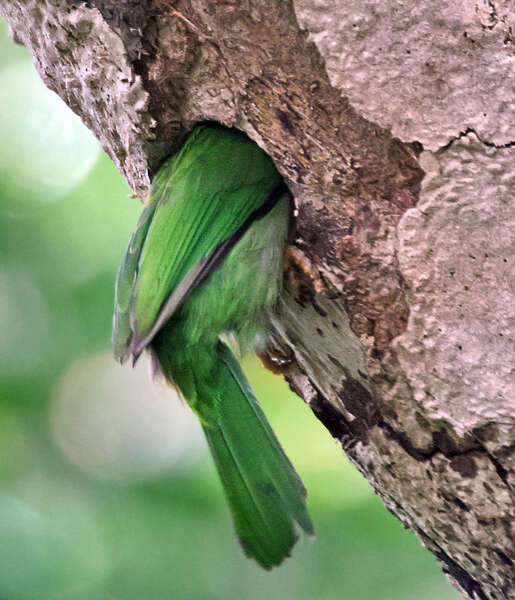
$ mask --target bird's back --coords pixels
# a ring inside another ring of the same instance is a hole
[[[134,333],[142,339],[151,329],[164,302],[185,279],[189,272],[241,227],[248,217],[265,203],[274,189],[281,185],[281,180],[270,158],[255,144],[240,132],[214,125],[198,127],[180,152],[159,173],[168,179],[156,207],[142,250],[138,266],[138,273],[132,292],[132,313]]]

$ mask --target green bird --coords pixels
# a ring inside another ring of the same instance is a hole
[[[222,338],[227,336],[236,341],[240,351],[263,350],[266,344],[265,315],[276,303],[282,280],[282,256],[290,222],[291,206],[287,189],[270,158],[242,132],[215,124],[204,124],[196,127],[180,151],[165,162],[153,180],[152,190],[128,246],[117,275],[113,329],[114,355],[122,364],[130,355],[134,362],[145,348],[150,351],[153,364],[180,393],[199,418],[215,462],[232,514],[236,531],[245,553],[267,569],[279,564],[289,555],[302,530],[311,536],[313,528],[306,506],[306,492],[301,480],[279,443],[256,399],[234,355]]]

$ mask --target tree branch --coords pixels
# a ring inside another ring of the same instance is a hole
[[[509,347],[513,305],[508,274],[513,219],[508,202],[515,182],[513,152],[502,91],[506,84],[510,38],[507,17],[494,1],[472,15],[441,11],[435,0],[392,17],[385,2],[381,13],[365,7],[339,9],[309,0],[286,2],[135,1],[5,0],[1,7],[14,39],[30,47],[40,76],[85,121],[138,195],[146,195],[151,175],[197,121],[213,120],[242,129],[271,155],[294,195],[298,212],[296,237],[289,251],[285,294],[273,323],[277,355],[293,357],[288,380],[337,439],[389,509],[438,557],[453,583],[469,598],[510,598],[513,560],[509,513],[513,506],[510,485],[513,481],[513,411],[506,400],[511,400]],[[448,36],[454,62],[448,61],[448,47],[426,44],[419,29],[422,17],[434,33]],[[468,72],[479,69],[483,88],[476,90]],[[455,78],[455,62],[465,77]],[[474,102],[463,101],[478,91]]]

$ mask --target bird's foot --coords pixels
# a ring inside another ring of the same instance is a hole
[[[290,370],[294,362],[294,354],[292,348],[284,347],[280,348],[273,346],[269,346],[265,351],[256,353],[257,355],[265,367],[266,368],[276,374],[287,374]]]

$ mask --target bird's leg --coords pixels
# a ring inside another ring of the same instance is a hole
[[[263,352],[257,352],[257,355],[265,367],[266,368],[276,374],[287,374],[294,362],[294,354],[292,349],[284,346],[280,347],[273,345],[269,345]]]
[[[311,261],[301,249],[296,246],[288,245],[285,249],[283,256],[283,269],[286,281],[292,288],[297,288],[302,284],[308,284],[312,289],[315,294],[322,294],[326,291],[326,287],[319,274],[313,265]]]

